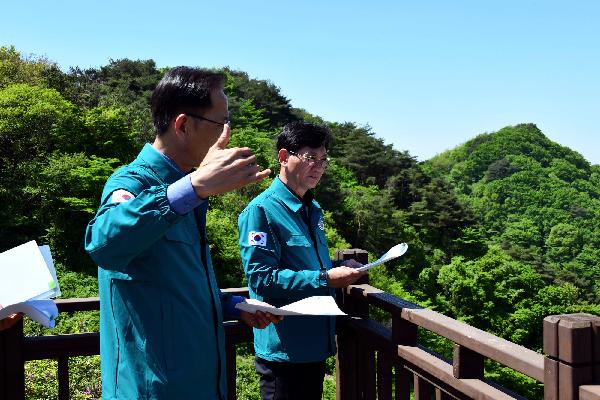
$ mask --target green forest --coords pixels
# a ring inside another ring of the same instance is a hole
[[[331,164],[314,194],[326,213],[326,230],[330,249],[363,248],[375,259],[400,241],[409,243],[409,251],[400,259],[369,271],[369,280],[374,286],[534,350],[541,351],[542,321],[546,315],[577,312],[600,313],[600,165],[592,165],[579,154],[548,139],[533,123],[524,123],[477,135],[473,139],[421,163],[407,150],[399,150],[381,140],[369,127],[355,122],[327,121],[291,104],[274,82],[224,68],[232,125],[231,145],[252,147],[261,165],[277,172],[274,139],[285,122],[303,120],[325,124],[332,130]],[[0,47],[0,202],[0,252],[33,239],[51,246],[64,298],[97,296],[96,267],[82,248],[85,226],[95,213],[104,182],[115,169],[133,160],[144,143],[154,140],[149,101],[154,86],[168,68],[158,68],[153,60],[112,60],[104,67],[84,69],[73,66],[66,72],[46,57],[25,56],[13,47]],[[249,201],[269,185],[274,175],[260,183],[211,199],[207,227],[215,270],[221,288],[245,286],[237,239],[237,217]],[[73,399],[100,398],[98,357],[76,357],[70,362]],[[56,399],[55,361],[27,362],[27,397],[33,399]],[[73,333],[98,330],[98,313],[60,315],[57,327],[51,332],[27,321],[26,334]],[[542,398],[543,388],[534,381],[489,362],[485,375],[529,398]],[[240,399],[260,398],[249,347],[239,350],[238,390]],[[421,340],[446,356],[451,348],[443,339],[423,334]],[[334,378],[327,378],[324,398],[335,398]]]

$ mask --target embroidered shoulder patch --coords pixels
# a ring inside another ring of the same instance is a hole
[[[267,233],[263,232],[250,231],[248,235],[248,244],[251,246],[266,246],[267,240]]]
[[[322,217],[319,219],[318,226],[320,230],[324,230],[325,228],[324,224],[324,220]]]
[[[134,198],[135,196],[126,190],[120,189],[115,191],[112,194],[112,203],[123,203],[128,201]]]

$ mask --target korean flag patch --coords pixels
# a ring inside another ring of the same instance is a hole
[[[324,230],[325,229],[324,222],[324,221],[322,217],[319,219],[318,226],[320,230]]]
[[[267,242],[267,233],[263,232],[260,232],[250,231],[248,235],[248,244],[251,246],[266,246]]]
[[[135,196],[126,190],[120,189],[115,191],[112,194],[112,203],[123,203],[128,201],[134,198]]]

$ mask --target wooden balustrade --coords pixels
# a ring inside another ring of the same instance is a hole
[[[389,294],[369,285],[366,276],[363,281],[337,292],[338,305],[350,316],[337,319],[337,398],[345,400],[393,399],[408,400],[413,396],[415,400],[474,399],[522,399],[523,397],[484,378],[484,360],[490,359],[543,383],[545,400],[600,400],[600,317],[584,314],[549,316],[544,321],[544,355],[535,352],[448,317]],[[0,332],[0,400],[17,400],[25,397],[24,364],[27,360],[58,359],[59,399],[69,399],[69,382],[68,367],[69,357],[99,354],[99,336],[97,332],[66,335],[24,337],[22,320],[11,328]],[[235,345],[253,340],[251,329],[235,321],[226,321],[224,325],[226,336],[227,367],[230,399],[235,399],[236,365]],[[446,359],[418,343],[418,327],[444,337],[454,343],[453,360]],[[100,301],[96,298],[56,300],[60,313],[98,310]],[[363,250],[352,249],[337,252],[336,258],[341,259],[354,258],[365,264],[367,255]],[[369,307],[375,307],[389,313],[388,327],[369,319]],[[247,295],[247,289],[224,289],[227,293]]]
[[[545,400],[577,400],[600,399],[600,317],[587,314],[574,314],[547,317],[544,322],[544,355],[533,351],[438,313],[391,295],[369,285],[364,283],[350,286],[338,294],[340,307],[353,318],[340,319],[338,323],[337,399],[384,399],[409,400],[412,392],[414,399],[484,399],[522,399],[523,397],[484,378],[484,359],[490,359],[543,383]],[[454,342],[453,360],[448,360],[418,344],[418,326]],[[369,319],[369,304],[390,314],[391,329]],[[338,252],[337,259],[362,257],[361,263],[366,261],[366,254],[359,255],[360,250]],[[395,393],[392,393],[391,381],[395,381]]]
[[[24,365],[26,361],[45,359],[58,359],[58,399],[63,400],[69,399],[69,385],[68,362],[69,357],[99,355],[99,332],[90,333],[68,334],[45,336],[23,336],[23,321],[19,321],[12,328],[0,332],[0,400],[16,400],[25,398]],[[230,390],[229,399],[236,399],[235,385],[236,379],[236,344],[252,341],[252,332],[250,328],[243,324],[236,321],[226,321],[224,324],[226,343],[227,377]],[[60,313],[84,311],[99,311],[99,298],[79,298],[55,300]],[[248,296],[248,288],[230,288],[221,290],[225,293]]]

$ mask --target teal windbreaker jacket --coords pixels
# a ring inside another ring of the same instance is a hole
[[[303,203],[277,176],[270,187],[250,202],[238,219],[241,256],[248,282],[250,296],[278,307],[312,296],[334,295],[334,290],[328,287],[326,281],[319,278],[319,270],[332,268],[324,228],[323,211],[315,199],[311,202],[306,216],[302,217]],[[321,361],[335,353],[335,321],[334,317],[312,316],[294,316],[285,318],[277,324],[272,324],[262,330],[254,329],[254,340],[255,352],[258,357],[271,361],[299,363]]]
[[[100,346],[103,393],[103,399],[224,399],[226,395],[225,343],[222,325],[223,317],[220,294],[213,271],[205,230],[206,203],[181,217],[171,210],[166,193],[168,185],[183,177],[183,173],[173,166],[159,153],[147,144],[133,162],[115,172],[106,183],[97,215],[88,225],[85,240],[85,247],[98,266],[98,279],[100,299]]]

